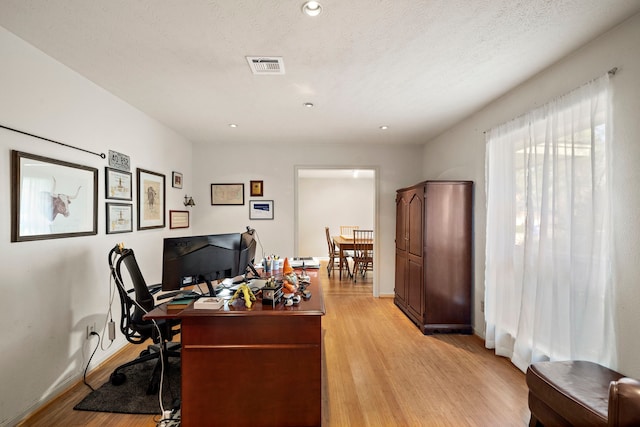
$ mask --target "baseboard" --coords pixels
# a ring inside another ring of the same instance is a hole
[[[70,376],[52,388],[48,394],[39,400],[33,403],[18,415],[7,421],[7,426],[30,426],[29,419],[33,416],[44,410],[58,398],[83,382],[84,368],[81,371]],[[104,359],[100,361],[87,372],[87,376],[107,363],[113,358],[129,344],[125,341],[121,347],[114,349],[112,353],[107,355]]]

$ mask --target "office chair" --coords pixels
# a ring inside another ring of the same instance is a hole
[[[147,394],[156,394],[159,390],[162,365],[168,367],[169,357],[180,357],[179,345],[169,346],[169,342],[173,336],[180,332],[179,325],[179,320],[167,319],[152,321],[143,319],[143,315],[155,308],[155,304],[152,292],[154,293],[160,290],[160,285],[148,287],[141,272],[132,249],[126,249],[117,244],[109,253],[109,266],[119,294],[121,306],[121,312],[120,329],[128,341],[134,344],[141,344],[151,338],[154,344],[149,346],[141,352],[139,357],[116,368],[111,375],[110,380],[113,385],[122,385],[126,380],[126,376],[121,370],[127,367],[154,359],[158,360],[151,375]],[[131,283],[132,287],[128,289],[126,284]],[[125,268],[127,272],[123,275]]]

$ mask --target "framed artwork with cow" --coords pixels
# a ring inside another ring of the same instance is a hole
[[[97,234],[98,169],[23,152],[12,150],[11,155],[11,241],[16,242],[93,235]]]

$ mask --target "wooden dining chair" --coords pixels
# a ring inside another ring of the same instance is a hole
[[[328,250],[329,260],[327,267],[329,278],[331,275],[331,271],[338,270],[341,278],[342,271],[340,271],[340,251],[336,247],[331,237],[329,227],[325,227],[326,237],[328,246]],[[347,273],[350,278],[350,274],[351,275],[348,261],[346,256],[343,260],[343,268]]]
[[[343,238],[350,239],[353,237],[353,230],[359,229],[359,226],[340,226],[340,234]]]
[[[373,271],[373,230],[363,230],[355,229],[353,233],[354,250],[353,259],[354,263],[352,273],[353,281],[356,282],[358,274],[362,275],[363,278],[367,271]]]

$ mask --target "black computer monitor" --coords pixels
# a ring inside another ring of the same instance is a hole
[[[206,283],[210,295],[215,295],[212,281],[238,275],[241,241],[241,233],[224,234],[171,238],[164,238],[163,258],[162,291],[174,291],[179,290],[184,286],[191,284]]]
[[[247,231],[241,234],[240,251],[238,269],[238,274],[247,274],[249,269],[253,273],[255,277],[260,277],[254,266],[257,243],[254,237],[255,230],[247,227]]]

